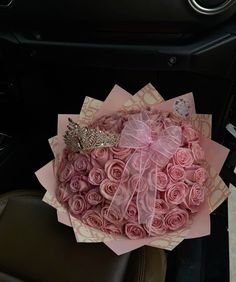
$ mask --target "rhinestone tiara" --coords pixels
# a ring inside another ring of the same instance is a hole
[[[64,141],[67,147],[73,152],[78,152],[84,150],[88,150],[96,148],[105,147],[111,147],[117,145],[119,141],[119,137],[117,134],[105,132],[95,128],[84,127],[80,127],[80,125],[72,120],[70,119],[69,118],[69,123],[67,127],[68,128],[64,136]]]

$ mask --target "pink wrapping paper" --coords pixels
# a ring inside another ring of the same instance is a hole
[[[171,250],[185,238],[193,238],[210,234],[210,218],[209,213],[217,207],[228,195],[227,188],[218,175],[225,160],[228,153],[228,149],[207,138],[202,137],[202,144],[207,152],[206,157],[210,165],[214,168],[211,171],[213,181],[209,185],[209,198],[204,204],[200,212],[194,219],[193,224],[184,230],[163,237],[142,239],[143,240],[132,240],[114,237],[84,225],[70,216],[64,208],[60,206],[55,197],[56,182],[53,176],[55,167],[53,167],[54,163],[50,163],[38,171],[36,174],[40,182],[45,188],[48,191],[45,196],[45,201],[57,208],[58,221],[69,226],[73,226],[75,232],[76,238],[78,242],[97,242],[102,241],[118,255],[146,245],[163,248]],[[124,111],[129,110],[135,105],[133,108],[143,108],[144,106],[151,105],[161,110],[172,111],[176,100],[181,99],[187,100],[190,106],[190,114],[194,116],[195,112],[195,107],[192,93],[187,94],[170,100],[165,102],[158,92],[149,84],[143,90],[139,91],[136,95],[132,96],[127,92],[116,86],[114,88],[103,104],[99,100],[91,110],[90,104],[97,101],[86,96],[84,107],[82,108],[80,118],[76,115],[69,115],[74,120],[79,120],[81,124],[85,125],[92,121],[93,119],[105,114],[110,114],[120,109]],[[54,143],[54,151],[61,152],[64,147],[63,137],[67,124],[68,115],[64,115],[60,115],[58,121],[58,142],[56,146]],[[201,119],[211,127],[209,116],[199,115],[199,119],[195,115],[195,122],[199,120],[198,125],[202,130],[207,127],[201,127]],[[217,196],[215,190],[211,190],[215,183],[217,186]],[[88,112],[91,113],[89,117],[85,114]],[[114,96],[116,99],[116,103],[113,102]],[[204,136],[210,136],[209,132]],[[56,157],[59,154],[55,153]]]
[[[126,91],[117,85],[116,84],[102,105],[100,109],[96,114],[94,118],[96,119],[100,117],[105,113],[106,115],[110,115],[118,111],[126,101],[130,99],[131,95]]]

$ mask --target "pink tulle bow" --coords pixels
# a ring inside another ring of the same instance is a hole
[[[150,125],[150,119],[147,112],[142,112],[130,116],[121,133],[119,147],[130,148],[134,149],[134,153],[132,153],[127,162],[118,188],[113,198],[109,208],[109,212],[114,210],[121,215],[121,219],[125,218],[129,206],[132,201],[136,204],[138,212],[138,224],[150,224],[154,216],[155,208],[155,200],[158,192],[155,186],[148,179],[149,174],[153,169],[157,172],[162,170],[173,156],[178,148],[181,146],[182,132],[180,127],[174,125],[164,128],[158,136],[153,137]],[[127,173],[129,175],[129,179],[127,182]]]

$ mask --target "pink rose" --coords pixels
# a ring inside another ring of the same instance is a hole
[[[145,229],[150,236],[156,236],[165,234],[167,229],[164,223],[164,217],[159,215],[154,215],[154,217],[150,217],[147,221],[147,222],[144,226]]]
[[[102,208],[101,213],[102,217],[106,219],[108,221],[114,224],[115,223],[120,224],[122,220],[121,221],[121,216],[122,216],[120,211],[118,209],[114,208],[109,208],[109,205],[107,205]]]
[[[151,118],[148,122],[148,124],[151,130],[151,135],[153,139],[154,137],[154,139],[158,137],[163,129],[164,129],[164,124],[159,120],[158,119],[160,115],[158,114],[156,115],[154,115],[149,118]]]
[[[115,203],[113,204],[119,207],[123,206],[123,203],[127,203],[129,199],[133,196],[133,191],[129,191],[129,189],[127,189],[127,186],[122,184],[116,183],[118,184],[118,188],[115,194],[115,197],[111,200]]]
[[[152,213],[153,211],[154,205],[155,207],[155,202],[156,200],[154,196],[156,191],[155,190],[151,190],[148,192],[139,193],[137,197],[137,204],[139,207],[139,211],[142,212],[143,215]],[[143,217],[141,219],[143,222]],[[140,215],[141,217],[141,214]]]
[[[184,139],[184,143],[187,143],[199,140],[199,133],[190,126],[192,125],[184,125],[182,128],[182,132]]]
[[[180,204],[179,207],[180,208],[185,210],[189,213],[195,213],[199,211],[200,207],[200,205],[198,206],[194,206],[189,204],[188,199],[186,199],[186,201]]]
[[[155,169],[153,169],[149,172],[148,176],[147,181],[148,179],[148,183],[150,186],[154,186],[157,190],[161,191],[165,191],[168,183],[168,179],[167,175],[163,172],[159,171]]]
[[[75,193],[77,192],[81,192],[88,191],[90,188],[90,184],[88,182],[88,178],[86,176],[76,175],[74,176],[73,176],[70,182],[70,187],[71,191]]]
[[[201,204],[204,200],[205,190],[204,192],[204,187],[196,183],[194,184],[193,184],[190,190],[188,198],[188,204],[191,208],[192,204],[193,206],[197,206]]]
[[[89,173],[88,179],[91,184],[96,186],[100,185],[102,181],[106,178],[106,175],[103,169],[99,168],[92,168],[90,172]]]
[[[146,231],[145,230],[141,225],[133,223],[127,223],[125,226],[125,234],[129,239],[134,240],[145,238],[147,235]]]
[[[77,153],[69,152],[67,155],[67,157],[68,161],[72,162],[76,160],[77,159],[79,154]]]
[[[148,115],[150,119],[150,124],[151,130],[156,130],[155,127],[158,129],[163,129],[172,125],[175,125],[173,120],[174,119],[170,118],[170,114],[167,112],[161,112],[157,110],[153,111],[152,109],[151,111]],[[155,124],[153,123],[154,121],[155,123]]]
[[[112,181],[108,179],[104,179],[100,185],[100,192],[104,198],[110,201],[112,200],[114,196],[119,185],[117,182],[112,182]]]
[[[166,228],[173,231],[185,226],[189,219],[189,215],[187,211],[183,209],[178,208],[174,208],[167,213],[164,218],[164,223]]]
[[[128,207],[126,212],[125,217],[128,220],[126,221],[133,222],[137,222],[138,220],[138,211],[137,207],[135,203],[131,202]]]
[[[199,144],[197,143],[192,143],[191,147],[193,156],[195,161],[198,163],[204,161],[205,159],[205,154],[203,150]]]
[[[121,227],[113,224],[105,220],[104,223],[104,231],[109,234],[116,235],[122,235],[122,231]]]
[[[149,124],[150,127],[152,132],[152,135],[154,138],[160,134],[162,130],[170,126],[172,126],[178,124],[177,122],[178,121],[173,118],[171,118],[169,113],[165,112],[156,112],[158,113],[153,113],[149,114],[150,119]]]
[[[166,191],[165,194],[165,201],[171,204],[175,204],[177,205],[184,201],[185,198],[188,192],[188,187],[185,183],[181,182],[177,182],[177,183],[172,184],[168,186]]]
[[[199,166],[195,167],[195,165],[191,166],[193,167],[187,168],[185,170],[185,176],[186,174],[185,182],[192,183],[195,181],[194,178],[194,174],[197,168],[198,170]]]
[[[81,213],[82,214],[86,207],[86,203],[85,200],[83,196],[79,194],[75,194],[69,199],[68,203],[69,209],[70,214],[76,218],[80,218]]]
[[[110,148],[97,148],[93,150],[92,149],[91,156],[91,160],[92,164],[94,159],[95,161],[95,165],[96,163],[102,167],[104,167],[105,163],[110,159],[111,155],[109,149]]]
[[[165,201],[162,199],[156,199],[155,202],[155,212],[157,216],[159,216],[168,212],[169,208],[169,204]]]
[[[180,181],[184,179],[186,175],[185,176],[185,172],[184,168],[179,165],[175,165],[169,164],[167,166],[167,173],[171,180],[174,182]]]
[[[74,168],[72,164],[71,163],[67,163],[63,169],[59,172],[59,179],[61,182],[65,182],[70,181],[70,180],[74,174]]]
[[[129,175],[127,169],[125,172],[125,164],[123,161],[116,159],[112,159],[114,160],[109,160],[105,165],[105,171],[107,175],[107,176],[111,181],[116,182],[120,182],[122,179],[122,182],[124,182],[128,180]]]
[[[179,126],[179,121],[173,117],[163,117],[163,121],[164,127],[165,128],[172,126],[176,126],[175,125]]]
[[[178,148],[174,156],[175,163],[183,167],[190,167],[193,163],[193,157],[190,149],[184,148]]]
[[[67,147],[63,149],[63,159],[67,161],[71,162],[76,159],[77,155],[77,153],[75,153],[71,152]]]
[[[113,147],[111,147],[110,150],[112,153],[113,155],[114,153],[114,158],[115,158],[125,161],[128,156],[130,156],[133,151],[131,148],[114,147]]]
[[[140,167],[141,169],[145,164],[146,169],[150,168],[151,164],[152,163],[150,159],[150,156],[147,152],[146,154],[139,152],[137,152],[133,154],[131,159],[129,161],[131,167],[136,171],[140,171]]]
[[[91,191],[90,189],[88,193],[87,193],[85,198],[86,200],[89,204],[95,206],[93,205],[97,205],[99,204],[103,201],[103,197],[102,196],[98,191],[98,189],[92,189]]]
[[[115,115],[105,116],[107,115],[103,116],[102,116],[94,122],[93,126],[94,126],[100,129],[101,130],[106,131],[110,131],[115,126],[116,122],[116,117]]]
[[[139,191],[140,192],[145,192],[148,188],[148,186],[145,179],[143,177],[139,177],[141,176],[137,174],[132,176],[131,176],[128,182],[129,191],[132,192],[135,190]]]
[[[103,220],[100,213],[96,210],[88,210],[83,214],[82,218],[81,218],[83,223],[87,224],[87,225],[92,227],[95,228],[102,230],[103,228]]]
[[[67,203],[70,198],[72,194],[72,193],[69,188],[69,185],[64,183],[63,183],[59,184],[59,185],[56,190],[56,197],[58,201],[62,204]]]
[[[156,166],[159,171],[163,170],[166,166],[169,160],[168,158],[159,152],[155,151],[156,152],[152,152],[151,156],[151,160]]]
[[[88,173],[90,171],[91,167],[90,161],[88,156],[85,155],[80,153],[80,154],[77,155],[77,157],[74,162],[74,167],[75,171],[79,173],[79,174],[83,174],[84,175]]]
[[[199,168],[194,172],[194,176],[193,177],[196,182],[202,185],[206,181],[207,177],[207,173],[205,169],[206,168],[201,167]]]
[[[158,111],[157,109],[153,109],[149,108],[147,112],[150,119],[150,121],[158,122],[162,121],[162,112]],[[167,117],[166,115],[165,117]],[[164,115],[164,112],[163,113]]]
[[[123,116],[118,114],[114,114],[107,116],[103,116],[101,117],[92,124],[93,128],[98,128],[101,130],[105,131],[109,131],[117,133],[120,133],[122,130],[124,126],[124,122],[128,119]]]

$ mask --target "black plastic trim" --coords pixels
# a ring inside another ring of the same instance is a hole
[[[51,62],[69,63],[90,66],[117,68],[139,69],[158,70],[171,70],[176,71],[182,70],[205,74],[227,77],[235,55],[236,47],[236,36],[228,33],[222,33],[206,37],[192,43],[177,46],[171,45],[149,45],[115,44],[79,42],[62,42],[35,40],[31,40],[25,37],[21,34],[16,34],[15,36],[20,45],[25,56],[30,60],[50,63]]]

